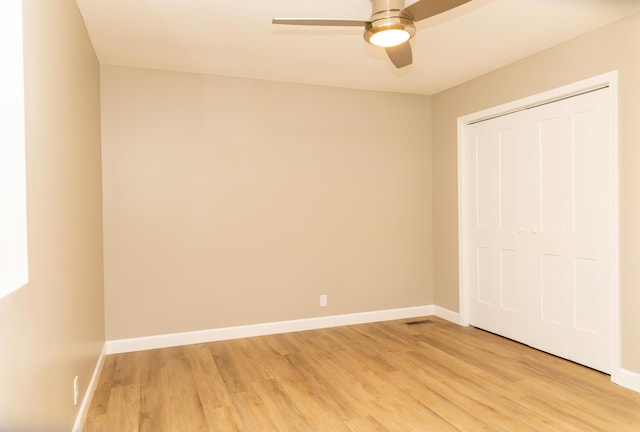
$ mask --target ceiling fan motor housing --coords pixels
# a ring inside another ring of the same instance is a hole
[[[369,23],[365,26],[364,39],[371,44],[371,37],[377,33],[387,30],[403,30],[409,34],[409,39],[413,37],[415,33],[415,25],[411,16],[401,11],[404,9],[404,0],[372,0],[372,14]]]

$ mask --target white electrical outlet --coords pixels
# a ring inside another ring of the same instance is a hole
[[[322,307],[326,307],[327,305],[327,295],[325,294],[321,295],[320,296],[320,306]]]
[[[75,376],[73,382],[73,400],[74,406],[77,406],[78,400],[79,391],[78,390],[78,376]]]

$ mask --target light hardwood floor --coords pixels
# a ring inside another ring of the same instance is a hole
[[[402,320],[218,342],[107,356],[83,432],[214,432],[320,431],[324,432],[425,431],[441,432],[454,431],[519,431],[605,432],[640,431],[640,395],[611,383],[608,376],[477,329],[460,327],[434,317],[428,317],[433,323],[408,325]]]

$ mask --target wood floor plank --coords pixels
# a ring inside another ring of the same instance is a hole
[[[465,431],[510,432],[500,426],[495,424],[491,425],[457,405],[455,400],[451,400],[439,393],[430,389],[429,383],[419,378],[415,374],[411,374],[404,371],[398,371],[393,374],[393,380],[394,386],[410,394],[423,405],[428,407],[448,422],[460,430]],[[416,385],[424,386],[423,390],[418,392],[414,391]]]
[[[255,383],[255,389],[257,393],[261,395],[261,399],[264,405],[265,412],[277,431],[295,430],[297,431],[312,430],[310,425],[306,420],[306,414],[298,405],[296,400],[285,389],[278,380],[272,379]]]
[[[345,422],[347,426],[351,432],[388,432],[388,429],[384,428],[376,419],[370,416],[352,419]]]
[[[409,325],[400,320],[225,341],[107,356],[83,432],[267,432],[271,431],[314,432],[480,432],[585,432],[640,431],[640,394],[613,384],[608,376],[475,328],[458,326],[435,317],[427,317],[431,322]]]
[[[173,357],[169,355],[165,360],[167,366],[163,369],[162,407],[166,414],[166,421],[169,427],[165,429],[169,431],[176,430],[188,430],[194,432],[205,432],[209,430],[201,401],[187,354],[183,352],[180,356]]]
[[[169,420],[166,418],[167,411],[164,407],[165,401],[163,397],[161,387],[154,385],[153,386],[147,385],[141,387],[139,421],[139,431],[148,432],[160,431],[166,428]]]
[[[334,400],[332,395],[326,394],[318,394],[314,392],[309,393],[309,388],[304,384],[296,382],[284,381],[280,383],[284,391],[294,402],[307,423],[310,425],[309,431],[325,431],[348,432],[341,410]],[[284,413],[280,416],[287,416]]]
[[[192,346],[188,353],[189,362],[197,392],[205,412],[210,409],[215,409],[231,405],[229,394],[219,370],[210,350],[205,344]]]
[[[126,385],[113,387],[109,400],[109,408],[103,426],[103,431],[112,430],[131,431],[138,430],[139,422],[140,400],[140,387],[135,384]]]
[[[223,407],[221,408],[212,408],[207,411],[207,420],[209,427],[209,431],[239,432],[246,430],[241,425],[241,421],[232,407]]]
[[[301,353],[289,356],[292,360],[292,365],[299,369],[299,373],[305,375],[304,380],[286,384],[294,384],[294,386],[288,385],[287,388],[296,390],[298,395],[297,400],[302,400],[303,395],[311,396],[314,400],[315,404],[319,406],[333,417],[341,419],[347,419],[359,415],[354,410],[352,400],[342,391],[341,387],[348,384],[337,381],[332,374],[330,369],[325,368],[325,365],[317,361],[317,357]]]
[[[261,397],[254,391],[248,392],[238,392],[231,394],[233,405],[242,423],[242,430],[247,431],[251,430],[268,432],[277,432],[277,428],[267,415],[265,407]]]

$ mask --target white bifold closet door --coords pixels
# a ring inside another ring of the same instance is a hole
[[[612,367],[612,223],[613,191],[611,119],[608,87],[544,105],[469,125],[466,148],[469,185],[468,226],[470,262],[469,280],[471,293],[468,307],[470,324],[605,372],[610,372]]]

